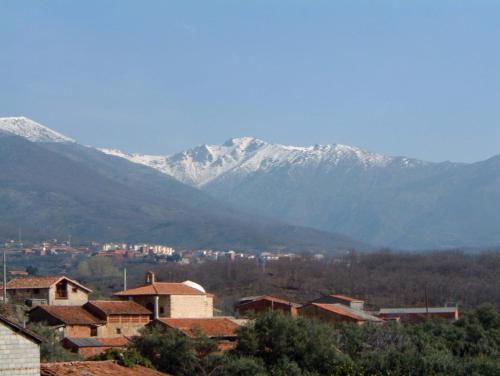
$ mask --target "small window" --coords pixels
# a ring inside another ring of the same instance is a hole
[[[38,289],[33,289],[33,294],[39,294],[40,292],[40,290]]]
[[[73,293],[77,293],[77,291],[78,291],[76,287],[73,287],[72,289]]]
[[[116,328],[116,334],[122,334],[121,328]]]
[[[159,312],[160,314],[164,314],[164,307],[162,307],[164,306],[160,307]]]
[[[91,327],[90,334],[91,337],[96,337],[98,335],[97,331],[97,327]]]

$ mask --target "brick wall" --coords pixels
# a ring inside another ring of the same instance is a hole
[[[201,295],[171,295],[171,313],[170,317],[175,318],[204,318],[213,317],[213,299],[211,296]]]
[[[0,323],[0,376],[40,376],[40,351],[38,345],[25,337],[13,331],[2,323]]]
[[[64,331],[65,338],[66,337],[90,337],[91,335],[91,326],[89,325],[66,325]]]
[[[143,328],[150,320],[149,315],[110,315],[108,318],[107,324],[98,328],[98,336],[106,338],[106,337],[129,336],[134,336],[139,334],[139,330]]]

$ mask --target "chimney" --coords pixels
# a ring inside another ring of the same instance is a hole
[[[151,284],[155,283],[155,273],[153,271],[149,271],[146,273],[146,277],[145,280],[146,284]]]

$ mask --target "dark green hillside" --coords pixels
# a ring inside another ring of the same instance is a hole
[[[268,222],[260,222],[236,212],[197,190],[186,186],[149,168],[125,161],[76,144],[48,144],[34,143],[6,134],[0,134],[0,237],[5,239],[17,237],[18,228],[22,228],[24,236],[36,239],[72,235],[74,239],[91,240],[110,240],[167,242],[176,246],[221,248],[225,247],[244,248],[284,247],[295,249],[334,249],[359,245],[350,239],[319,231]]]

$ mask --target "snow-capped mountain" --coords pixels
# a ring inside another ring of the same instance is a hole
[[[0,132],[10,132],[37,143],[34,148],[40,147],[85,164],[87,172],[93,170],[97,161],[104,163],[96,172],[106,171],[106,179],[124,173],[122,182],[152,181],[147,194],[157,194],[160,186],[165,184],[169,199],[174,197],[190,205],[208,207],[193,201],[200,195],[217,199],[208,211],[211,215],[226,205],[240,210],[236,217],[246,218],[243,213],[252,213],[257,218],[272,218],[293,224],[346,235],[370,244],[408,248],[500,245],[500,231],[497,225],[500,221],[500,156],[472,164],[454,163],[431,163],[403,157],[390,157],[351,146],[337,144],[302,147],[274,144],[250,137],[233,138],[220,145],[203,145],[171,156],[130,154],[118,150],[102,149],[102,153],[90,147],[83,147],[71,139],[33,121],[21,118],[0,118]],[[11,145],[19,141],[0,137],[0,142],[12,143],[2,151],[18,150]],[[10,177],[18,172],[15,164],[7,166],[11,169]],[[54,171],[46,162],[45,177]],[[95,180],[87,177],[77,188]],[[67,179],[73,181],[80,173],[73,174]],[[26,178],[34,175],[34,171],[26,172]],[[156,209],[144,215],[163,212]],[[64,180],[61,176],[48,182]],[[177,190],[169,190],[175,184],[179,185]],[[188,187],[180,182],[189,184],[199,189]],[[125,202],[138,201],[138,197]],[[294,236],[292,230],[286,237]]]
[[[75,142],[74,140],[55,131],[28,118],[20,116],[22,117],[6,117],[0,118],[0,130],[3,131],[8,132],[27,139],[33,142],[47,142],[70,143]]]
[[[133,162],[146,165],[174,177],[180,181],[193,186],[202,187],[227,174],[243,176],[259,171],[269,171],[286,166],[307,166],[311,168],[323,167],[321,168],[331,169],[341,164],[348,164],[360,166],[365,168],[376,167],[384,167],[391,163],[397,162],[407,166],[424,163],[406,158],[394,158],[371,152],[355,147],[341,144],[319,145],[304,147],[268,143],[259,139],[250,137],[232,138],[221,145],[202,145],[186,151],[170,156],[134,154],[129,154],[113,149],[100,149],[105,153],[125,158]]]

